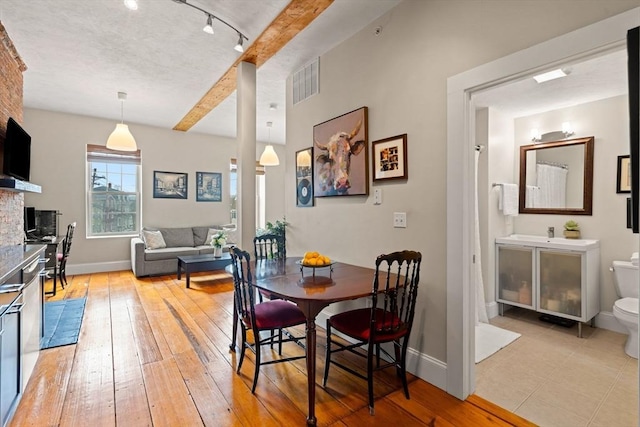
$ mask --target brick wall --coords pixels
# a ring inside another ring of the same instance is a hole
[[[0,21],[0,166],[2,162],[2,155],[8,117],[12,117],[19,123],[23,122],[23,72],[27,69],[16,50],[4,27]],[[23,243],[23,217],[24,197],[23,193],[8,191],[0,189],[0,246],[17,245]]]

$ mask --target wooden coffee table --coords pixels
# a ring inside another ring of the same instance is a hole
[[[194,255],[178,256],[177,280],[181,280],[181,274],[183,270],[186,274],[186,288],[190,288],[190,274],[196,272],[200,272],[218,270],[222,270],[232,262],[229,252],[224,252],[221,257],[215,257],[211,254]]]

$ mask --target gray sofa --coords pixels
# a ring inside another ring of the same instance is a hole
[[[145,228],[139,237],[131,238],[131,261],[132,269],[136,277],[155,275],[177,274],[177,257],[182,255],[213,254],[213,247],[206,240],[210,229],[224,231],[227,235],[227,245],[223,248],[225,252],[236,240],[236,230],[229,227],[216,225],[217,226],[207,226],[176,228]],[[152,243],[152,236],[158,236],[159,231],[165,247],[155,247]]]

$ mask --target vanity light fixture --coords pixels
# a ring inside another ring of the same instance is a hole
[[[564,77],[568,75],[569,74],[562,69],[556,69],[533,77],[536,81],[537,83],[541,83],[559,78]]]
[[[272,145],[270,144],[267,144],[260,158],[259,163],[264,166],[275,166],[279,165],[279,159]],[[270,131],[273,124],[271,121],[267,122],[268,134],[268,142],[270,143]]]
[[[204,13],[207,17],[207,23],[203,29],[203,31],[209,34],[215,34],[212,26],[213,20],[217,20],[233,30],[238,34],[239,40],[234,49],[239,52],[244,52],[243,45],[243,41],[246,40],[248,41],[248,38],[232,25],[222,19],[218,16],[203,9],[193,4],[188,3],[187,0],[173,0],[175,3],[182,4],[189,6]],[[137,1],[135,0],[125,0],[125,4],[128,1]]]
[[[128,95],[124,92],[118,92],[118,98],[121,102],[121,123],[117,124],[115,129],[110,135],[106,143],[106,148],[113,150],[124,151],[137,151],[137,144],[127,125],[123,121],[123,109],[124,99],[125,101]]]
[[[138,9],[138,5],[137,0],[124,0],[124,5],[130,10],[136,10]]]

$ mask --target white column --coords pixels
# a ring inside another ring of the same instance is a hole
[[[241,237],[240,248],[253,255],[253,240],[256,228],[256,140],[256,65],[246,62],[241,62],[237,67],[237,136],[238,170],[237,174],[238,180],[238,224]]]

